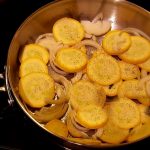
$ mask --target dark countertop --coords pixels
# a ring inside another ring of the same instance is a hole
[[[18,107],[18,105],[15,105],[15,107],[6,109],[5,113],[1,114],[0,117],[0,149],[34,149],[52,149],[54,150],[61,149],[49,140],[43,141],[44,138],[41,131],[39,131],[39,128],[35,126],[33,122],[28,119]],[[11,40],[15,32],[22,22],[33,12],[37,9],[45,4],[46,4],[52,0],[0,0],[0,71],[1,73],[4,69],[4,65],[6,62],[8,48]],[[142,141],[132,145],[128,147],[121,147],[121,149],[133,149],[136,147],[145,149],[149,147],[150,147],[150,138],[149,138]],[[150,3],[147,2],[147,0],[129,0],[143,7],[148,10],[150,10]],[[0,111],[5,108],[6,105],[7,95],[8,94],[0,93],[0,101],[6,101],[3,103],[0,102]],[[1,80],[0,84],[2,84]]]

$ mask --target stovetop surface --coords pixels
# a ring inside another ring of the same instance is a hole
[[[25,149],[25,150],[34,149],[48,149],[59,150],[63,149],[56,145],[52,139],[45,139],[43,132],[29,119],[28,119],[16,103],[15,103],[13,107],[7,107],[7,101],[8,97],[6,93],[0,93],[0,113],[0,127],[0,149],[12,149],[10,150],[16,149],[20,150]],[[0,72],[4,72],[4,65],[6,64],[7,54],[8,48],[11,40],[15,32],[20,25],[29,15],[40,7],[47,3],[51,1],[52,0],[0,0]],[[122,147],[119,149],[132,149],[136,147],[143,149],[148,149],[149,146],[150,148],[150,138],[149,138],[134,144],[127,147]],[[149,4],[147,0],[129,0],[143,7],[148,10],[150,10],[150,2]],[[0,80],[0,84],[1,86],[4,82]]]

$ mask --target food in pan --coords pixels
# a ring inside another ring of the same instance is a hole
[[[94,144],[116,144],[134,141],[142,138],[150,134],[150,128],[149,130],[150,120],[149,108],[150,104],[150,74],[149,76],[150,44],[149,37],[144,33],[137,29],[131,28],[111,30],[111,22],[107,20],[103,20],[101,15],[97,15],[92,21],[86,20],[79,21],[72,18],[65,17],[57,20],[53,26],[52,33],[45,33],[39,36],[34,43],[29,43],[21,50],[19,58],[20,62],[19,75],[20,79],[19,84],[19,91],[20,97],[25,107],[31,116],[40,123],[50,132],[56,135],[77,143],[82,143],[87,145]]]

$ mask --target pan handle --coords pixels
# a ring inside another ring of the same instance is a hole
[[[13,105],[14,107],[14,99],[12,97],[10,92],[11,92],[9,87],[7,75],[7,67],[4,67],[5,71],[4,73],[0,73],[0,85],[1,83],[0,88],[0,94],[1,94],[3,95],[0,102],[0,119],[3,119],[7,114],[12,107]]]
[[[5,84],[4,83],[1,87],[0,85],[0,92],[6,92]],[[4,80],[5,82],[5,78],[3,73],[0,73],[0,80]]]

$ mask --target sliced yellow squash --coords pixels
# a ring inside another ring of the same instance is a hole
[[[137,64],[145,62],[145,61],[149,59],[147,58],[150,58],[150,42],[144,38],[140,36],[131,36],[131,45],[129,49],[127,51],[120,55],[119,56],[123,61],[133,64]]]
[[[110,85],[118,81],[119,81],[120,77],[120,69],[118,64],[116,60],[112,57],[108,55],[104,54],[101,54],[97,55],[97,56],[90,59],[87,66],[87,73],[89,78],[93,81],[100,84],[101,85]]]
[[[124,141],[125,141],[125,140],[129,134],[129,129],[127,129],[119,128],[116,124],[109,120],[103,128],[103,132],[101,136],[97,138],[100,138],[102,141],[113,144],[118,144]]]
[[[49,131],[56,135],[63,137],[67,137],[68,135],[68,130],[66,125],[61,121],[57,119],[56,119],[49,121],[44,127]]]
[[[115,83],[111,86],[103,86],[103,88],[107,96],[116,96],[118,93],[118,89],[121,84],[122,84],[122,80],[119,81]]]
[[[131,131],[127,139],[127,142],[132,142],[138,140],[143,139],[149,136],[150,136],[150,127],[149,129],[150,125],[150,121],[144,124],[140,124],[131,130]]]
[[[49,103],[49,100],[53,99],[55,92],[54,82],[52,78],[47,74],[43,73],[29,73],[31,74],[27,75],[20,79],[19,84],[19,93],[21,97],[21,98],[25,103],[34,108],[39,108],[44,106]]]
[[[140,123],[141,117],[140,119],[140,114],[137,104],[131,100],[127,98],[120,98],[119,100],[111,103],[110,110],[110,117],[111,119],[114,123],[115,124],[119,127],[125,129],[129,129],[134,127]]]
[[[53,27],[53,32],[54,38],[58,41],[64,43],[62,44],[72,45],[79,42],[83,39],[84,35],[84,30],[82,25],[77,20],[70,18],[65,17],[63,18],[62,18],[56,21]]]
[[[82,80],[76,83],[71,87],[70,94],[70,103],[75,110],[81,109],[85,107],[87,107],[87,105],[95,104],[99,104],[99,93],[96,87],[95,86],[95,85],[88,81]]]
[[[21,65],[19,71],[19,76],[22,77],[31,73],[35,72],[48,73],[48,68],[45,63],[41,60],[36,58],[29,58],[27,59],[21,63]]]
[[[78,110],[77,113],[76,117],[78,122],[78,123],[87,128],[92,129],[97,129],[101,127],[106,123],[107,119],[107,114],[103,108],[102,110],[102,107],[98,105],[91,105],[93,104],[89,105],[83,108]]]
[[[139,80],[135,79],[131,80],[129,80],[122,82],[122,83],[118,90],[118,96],[121,97],[127,97],[131,99],[139,99],[145,97],[147,97],[146,93],[145,88],[140,86],[139,84]]]
[[[47,50],[48,49],[46,49],[43,47],[37,44],[29,44],[25,46],[23,50],[20,54],[20,55],[19,59],[21,63],[25,60],[29,58],[37,58],[42,60],[46,63],[44,64],[47,64],[49,60],[49,54]]]
[[[112,30],[114,31],[111,31],[107,33],[102,41],[102,45],[104,49],[108,54],[113,55],[117,55],[122,53],[126,51],[127,51],[131,44],[131,39],[129,34],[125,32],[117,30]]]
[[[150,72],[150,58],[144,62],[140,64],[138,64],[138,66],[148,72]]]
[[[130,80],[136,78],[138,78],[140,75],[140,71],[137,65],[127,63],[123,61],[119,61],[119,64],[121,72],[121,78],[124,80]]]
[[[87,62],[87,58],[86,54],[81,51],[77,49],[71,48],[66,48],[64,49],[60,49],[57,53],[55,61],[58,66],[58,67],[67,72],[73,73],[71,72],[77,72],[83,69],[85,66]]]

